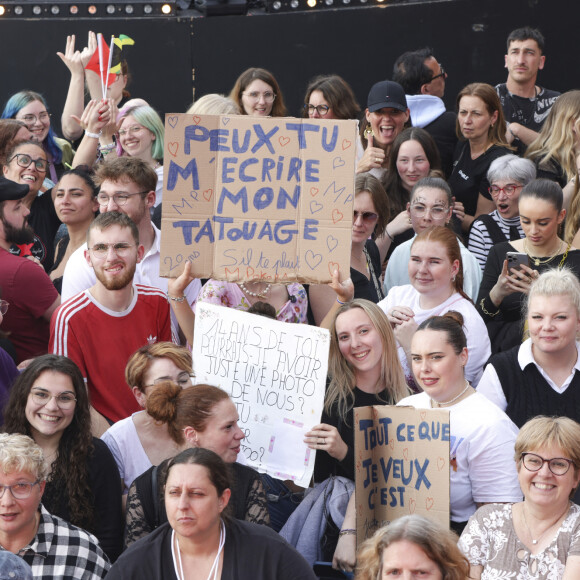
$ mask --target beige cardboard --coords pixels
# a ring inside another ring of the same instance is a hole
[[[336,267],[349,275],[357,125],[355,121],[329,121],[289,118],[263,118],[244,116],[195,116],[183,114],[167,114],[165,131],[164,183],[160,274],[167,277],[178,276],[186,259],[191,260],[195,277],[239,281],[259,279],[267,281],[321,283],[329,282]]]
[[[372,535],[377,529],[404,515],[419,514],[437,521],[448,529],[450,516],[449,505],[449,412],[441,409],[415,409],[411,407],[374,406],[355,408],[355,472],[357,528],[357,545]]]

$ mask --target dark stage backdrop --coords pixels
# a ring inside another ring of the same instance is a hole
[[[546,66],[538,80],[543,86],[562,91],[580,87],[580,46],[575,42],[577,9],[574,0],[449,0],[374,7],[292,13],[203,18],[182,12],[179,17],[154,19],[90,19],[0,20],[0,99],[2,106],[11,94],[23,88],[31,88],[43,92],[49,101],[57,128],[68,84],[68,72],[55,53],[64,50],[66,35],[74,32],[83,44],[90,29],[102,32],[107,40],[112,33],[130,35],[137,44],[127,52],[133,78],[130,88],[132,95],[147,99],[160,113],[184,111],[191,104],[194,90],[197,97],[210,92],[228,93],[239,73],[249,66],[260,66],[272,70],[282,87],[290,114],[299,114],[306,83],[318,73],[338,73],[350,82],[363,108],[368,90],[374,82],[390,77],[394,61],[400,53],[427,45],[431,46],[449,74],[445,99],[449,108],[454,107],[454,97],[465,84],[475,81],[495,83],[504,81],[506,76],[504,67],[505,39],[511,29],[524,25],[538,26],[546,36]]]

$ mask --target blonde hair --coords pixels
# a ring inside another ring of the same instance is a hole
[[[400,541],[408,541],[418,546],[433,563],[437,565],[442,575],[443,580],[466,580],[469,576],[469,563],[466,557],[462,554],[457,545],[458,538],[455,533],[444,528],[434,521],[419,515],[411,515],[402,517],[379,529],[373,536],[361,545],[357,557],[356,580],[379,580],[382,574],[383,560],[383,553],[390,545]]]
[[[553,161],[560,165],[568,181],[577,174],[575,146],[575,135],[571,128],[575,127],[576,132],[580,132],[580,90],[573,90],[565,93],[556,100],[549,113],[537,137],[527,148],[526,156],[538,165],[544,164]]]
[[[237,115],[241,114],[239,107],[233,99],[220,94],[208,94],[201,97],[191,105],[186,112],[187,114],[208,115],[234,114]]]
[[[398,358],[397,344],[389,322],[385,314],[376,304],[364,299],[356,299],[340,307],[336,314],[330,326],[331,340],[329,358],[329,374],[331,379],[325,398],[325,411],[330,412],[335,403],[338,407],[339,415],[344,419],[354,403],[353,391],[356,385],[354,369],[350,365],[340,351],[336,329],[336,322],[340,315],[350,310],[357,308],[363,310],[380,336],[383,348],[383,356],[380,377],[377,384],[381,391],[385,388],[392,400],[383,402],[377,394],[377,402],[395,403],[409,394],[401,365]]]
[[[33,439],[25,435],[0,433],[0,466],[4,474],[22,471],[27,471],[31,473],[39,480],[45,480],[48,472],[48,467],[44,457],[42,449],[35,443]]]
[[[559,269],[554,268],[546,270],[535,280],[531,284],[524,306],[524,318],[527,318],[531,301],[535,296],[545,296],[549,297],[560,296],[565,296],[569,297],[575,309],[578,316],[580,317],[580,282],[574,273],[568,268],[564,267]]]

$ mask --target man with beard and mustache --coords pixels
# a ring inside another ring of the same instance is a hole
[[[29,191],[28,185],[21,185],[0,176],[0,285],[3,299],[10,303],[1,328],[8,333],[16,351],[18,363],[47,352],[49,339],[49,323],[53,313],[60,303],[60,298],[50,279],[42,267],[28,259],[13,255],[9,252],[11,244],[24,244],[33,242],[34,234],[32,230],[27,224],[27,217],[30,211],[22,201]]]
[[[99,215],[91,224],[87,233],[86,261],[94,271],[96,278],[94,285],[62,304],[51,319],[50,348],[51,352],[69,357],[78,365],[86,380],[93,408],[111,423],[127,417],[141,409],[125,381],[124,370],[129,356],[145,344],[172,340],[170,324],[169,306],[164,293],[160,289],[134,283],[136,266],[143,258],[145,249],[139,240],[138,226],[125,214],[112,211]],[[93,434],[107,427],[103,422],[97,423],[93,413]]]

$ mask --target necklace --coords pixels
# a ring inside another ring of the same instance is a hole
[[[561,241],[555,253],[547,258],[543,260],[530,254],[527,247],[527,240],[528,239],[524,238],[523,247],[524,245],[524,250],[529,257],[533,260],[535,265],[537,266],[549,263],[552,260],[559,254],[562,248],[563,242]]]
[[[449,405],[453,403],[462,397],[467,391],[471,386],[467,380],[465,380],[466,387],[465,385],[465,387],[459,395],[448,401],[444,402],[438,402],[433,399],[431,399],[433,403],[435,403],[440,407]]]
[[[267,283],[266,288],[261,292],[253,292],[247,289],[247,288],[244,283],[245,282],[240,282],[239,285],[243,292],[248,295],[253,297],[265,299],[270,289],[271,285],[270,283]]]
[[[525,501],[522,507],[522,509],[524,522],[533,545],[537,545],[538,543],[547,532],[554,527],[567,512],[569,509],[569,502],[568,502],[564,511],[559,516],[556,521],[549,526],[537,539],[533,539],[531,531],[527,521],[525,503]]]

